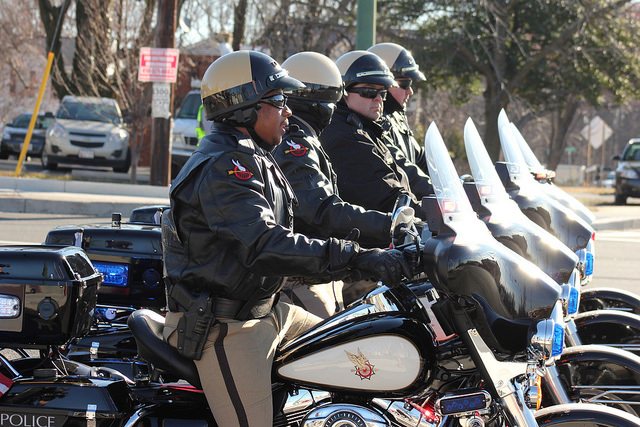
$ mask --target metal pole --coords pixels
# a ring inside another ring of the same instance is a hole
[[[170,159],[171,117],[167,118],[153,118],[151,137],[152,141],[151,148],[151,161],[150,184],[160,186],[168,186],[170,181]],[[175,48],[175,42],[176,17],[177,7],[177,0],[160,0],[158,4],[158,27],[156,35],[156,47],[163,48]],[[170,115],[172,115],[173,105],[173,90],[171,90],[169,103]]]
[[[54,57],[53,48],[65,14],[68,8],[70,0],[65,0],[65,3],[61,6],[55,29],[51,41],[51,45],[48,54],[47,62],[40,87],[39,92],[27,132],[18,160],[14,174],[14,177],[18,177],[21,173],[24,160],[26,156],[33,132],[44,93],[46,88],[46,84],[52,67]]]
[[[599,185],[600,183],[601,185],[602,180],[606,178],[607,177],[603,176],[605,164],[605,134],[606,124],[603,124],[602,129],[602,136],[601,157],[600,179]]]
[[[587,186],[588,176],[588,172],[587,172],[590,165],[591,159],[591,121],[589,121],[588,128],[588,136],[587,158],[584,183],[583,182],[583,186]]]
[[[372,46],[375,42],[376,30],[376,0],[358,0],[357,11],[357,26],[356,49],[361,50],[365,50]]]
[[[46,87],[46,83],[53,63],[54,55],[51,51],[48,54],[48,58],[36,103],[29,125],[28,129],[18,160],[14,174],[14,177],[18,177],[21,172],[24,160],[27,154],[32,135],[36,122],[39,110]]]

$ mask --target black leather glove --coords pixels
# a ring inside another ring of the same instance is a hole
[[[388,285],[399,283],[403,277],[412,277],[411,268],[401,252],[395,249],[388,250],[376,249],[361,249],[350,263],[351,270],[362,279],[379,280]]]

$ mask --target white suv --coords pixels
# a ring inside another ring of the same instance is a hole
[[[48,129],[41,157],[42,167],[51,170],[56,169],[59,163],[80,165],[103,166],[113,167],[116,172],[128,172],[130,165],[129,134],[125,127],[120,108],[115,100],[108,98],[77,96],[65,96],[62,100],[54,122]]]
[[[171,155],[171,172],[172,178],[174,178],[195,149],[198,143],[196,128],[198,124],[197,117],[198,111],[202,103],[201,99],[200,90],[191,90],[184,98],[173,120],[172,142]]]

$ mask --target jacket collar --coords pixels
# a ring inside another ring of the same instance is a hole
[[[340,114],[345,117],[346,121],[351,124],[361,129],[369,130],[373,132],[379,136],[383,133],[383,129],[379,121],[374,121],[363,115],[359,113],[348,108],[344,100],[340,100],[337,105],[339,105],[337,109],[336,114]]]

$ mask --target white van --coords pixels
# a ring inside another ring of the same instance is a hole
[[[174,178],[197,146],[198,140],[196,133],[198,111],[202,103],[201,100],[200,90],[192,90],[186,95],[177,111],[173,120],[172,144],[171,157],[171,176]]]

